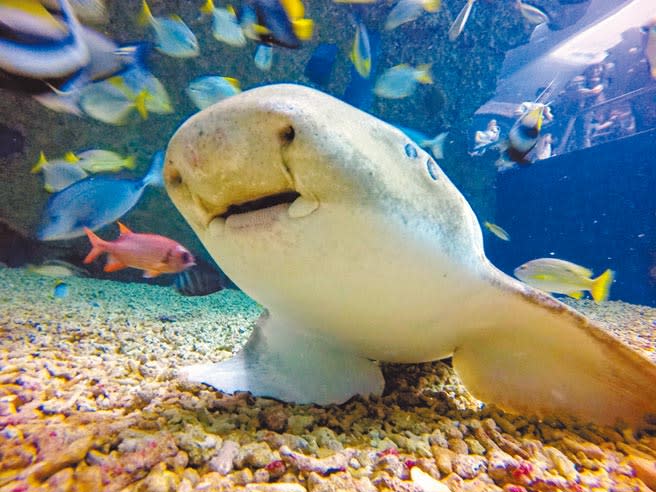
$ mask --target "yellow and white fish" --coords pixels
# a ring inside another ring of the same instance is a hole
[[[200,10],[204,14],[212,15],[213,22],[212,27],[213,38],[234,47],[242,47],[246,45],[246,38],[238,20],[234,7],[230,4],[225,8],[219,8],[215,7],[213,0],[207,0]]]
[[[437,12],[440,8],[441,4],[441,0],[399,0],[398,2],[390,12],[386,20],[384,28],[386,30],[391,30],[403,24],[416,20],[424,11],[431,13]]]
[[[172,57],[183,58],[195,57],[199,55],[200,51],[197,39],[193,33],[180,17],[172,14],[169,18],[153,16],[146,0],[143,0],[141,14],[138,21],[142,25],[150,25],[153,29],[155,33],[156,43],[156,49],[162,53]]]
[[[484,223],[484,227],[494,235],[498,238],[504,241],[510,241],[510,235],[501,227],[493,223],[486,221]]]
[[[596,278],[592,279],[592,271],[582,266],[567,261],[554,258],[540,258],[525,263],[514,270],[514,276],[531,286],[546,292],[564,294],[579,300],[583,295],[583,291],[589,291],[596,303],[607,300],[615,272],[609,269]]]
[[[431,65],[427,64],[421,65],[415,68],[407,64],[401,64],[391,68],[386,71],[378,78],[374,87],[374,93],[380,97],[394,99],[399,99],[407,97],[413,94],[418,84],[432,84],[433,80],[430,70]]]
[[[65,157],[72,162],[78,167],[90,173],[109,172],[117,172],[123,169],[133,170],[136,166],[136,160],[134,156],[123,157],[117,153],[112,151],[100,149],[90,149],[78,153],[68,152]]]
[[[60,191],[74,183],[87,177],[87,173],[82,169],[75,165],[75,159],[67,155],[63,158],[48,161],[45,156],[42,150],[38,162],[31,168],[31,173],[35,174],[39,172],[43,173],[44,183],[44,189],[51,194]]]
[[[466,3],[461,10],[453,23],[450,28],[448,32],[448,37],[451,42],[458,38],[464,29],[472,10],[473,5],[475,0],[466,0]]]
[[[88,85],[82,90],[79,101],[80,108],[89,116],[104,123],[116,125],[123,125],[127,123],[132,113],[136,110],[142,119],[146,119],[148,115],[146,104],[149,93],[144,89],[136,95],[126,84],[122,76],[116,76],[106,80]]]

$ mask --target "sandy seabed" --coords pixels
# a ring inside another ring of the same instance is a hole
[[[17,269],[0,268],[0,492],[37,490],[76,491],[217,491],[222,490],[287,491],[385,490],[406,491],[656,491],[656,423],[638,436],[627,428],[602,427],[559,419],[538,419],[507,414],[491,406],[483,408],[464,390],[448,364],[441,362],[409,366],[385,365],[386,395],[368,400],[356,398],[340,406],[293,405],[245,394],[225,395],[204,386],[186,382],[175,374],[182,365],[225,359],[245,341],[261,308],[238,291],[226,291],[200,298],[185,298],[170,288],[68,277],[69,292],[65,298],[54,298],[55,279]],[[612,301],[599,306],[584,301],[571,304],[600,322],[624,341],[656,360],[656,309]]]

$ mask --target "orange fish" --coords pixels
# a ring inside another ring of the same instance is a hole
[[[120,235],[115,241],[106,241],[100,238],[88,228],[83,228],[92,245],[92,249],[84,260],[86,265],[104,253],[108,253],[107,262],[104,268],[104,272],[112,272],[129,267],[144,270],[143,277],[150,278],[155,277],[163,273],[178,273],[196,264],[194,258],[187,249],[175,241],[161,235],[134,233],[118,221]]]

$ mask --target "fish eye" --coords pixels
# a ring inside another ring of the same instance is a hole
[[[436,165],[435,161],[430,158],[426,160],[426,166],[428,173],[432,179],[436,181],[437,180],[439,175],[437,163]]]
[[[279,135],[282,142],[286,145],[290,144],[294,139],[295,137],[295,130],[293,126],[289,125],[282,130],[280,131]]]
[[[183,263],[188,263],[190,260],[190,254],[187,252],[183,252],[181,256]]]
[[[418,155],[416,148],[411,144],[409,143],[405,145],[404,149],[406,156],[415,159]]]

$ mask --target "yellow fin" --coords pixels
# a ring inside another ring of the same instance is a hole
[[[258,35],[262,36],[265,35],[270,34],[270,30],[264,26],[259,24],[253,24],[252,27],[253,31]]]
[[[40,152],[40,153],[38,162],[32,167],[31,171],[32,175],[40,171],[43,166],[48,162],[43,151]]]
[[[124,167],[131,170],[136,168],[136,160],[135,156],[129,156],[124,159],[123,164]]]
[[[148,112],[145,103],[147,96],[149,95],[147,91],[142,90],[135,99],[134,104],[137,111],[143,120],[148,119]]]
[[[49,193],[53,193],[54,192],[54,188],[49,184],[45,184],[44,186],[44,190]]]
[[[419,83],[424,84],[432,84],[433,80],[432,75],[430,71],[431,67],[431,64],[422,64],[417,67],[417,72],[416,79]]]
[[[142,9],[137,20],[138,24],[143,26],[151,23],[153,19],[152,13],[146,1],[147,0],[143,0],[142,5]]]
[[[291,22],[294,33],[300,40],[305,41],[312,39],[313,33],[313,23],[312,19],[306,18],[299,18]]]
[[[567,294],[568,296],[573,298],[577,300],[581,299],[583,296],[583,292],[579,291],[574,291],[576,292],[571,292]]]
[[[238,90],[241,90],[240,83],[238,79],[230,77],[224,77],[225,80],[233,87]]]
[[[214,5],[213,0],[207,0],[205,4],[200,8],[200,12],[203,14],[212,14],[214,10],[215,6]]]
[[[591,294],[593,298],[596,303],[600,303],[607,300],[609,293],[610,287],[613,281],[614,277],[614,271],[608,269],[598,277],[592,280],[592,286],[590,290]]]
[[[304,17],[304,7],[303,3],[299,0],[279,0],[286,13],[290,21]]]
[[[72,152],[70,151],[65,153],[64,159],[65,161],[72,164],[78,162],[79,160],[79,158]]]
[[[171,14],[170,16],[169,14],[169,19],[174,21],[177,22],[183,22],[182,18],[179,15],[175,14]]]
[[[437,12],[440,9],[441,5],[441,0],[424,0],[423,3],[423,7],[426,12],[433,13]]]
[[[233,5],[229,4],[226,7],[226,11],[234,17],[236,17],[236,11]]]

